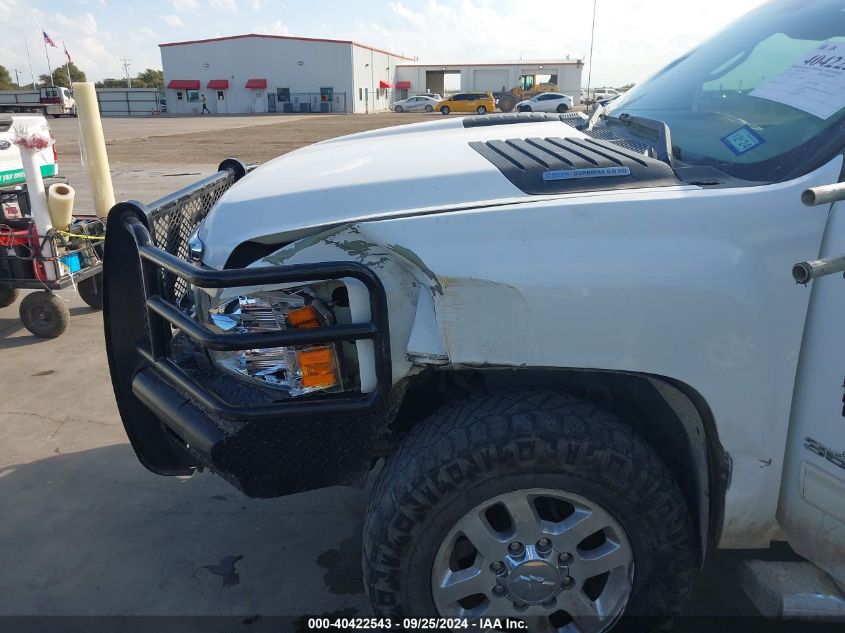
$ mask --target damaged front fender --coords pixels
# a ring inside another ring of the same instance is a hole
[[[392,375],[394,384],[417,372],[420,364],[448,364],[445,344],[436,319],[433,295],[442,292],[439,282],[432,272],[410,252],[398,246],[378,243],[367,234],[366,225],[349,224],[330,229],[287,245],[259,261],[254,265],[286,265],[321,262],[354,261],[369,267],[377,274],[386,291],[390,329]],[[368,318],[366,290],[356,280],[345,279],[353,319]],[[358,341],[358,348],[362,390],[367,391],[370,382],[372,353],[368,341]]]

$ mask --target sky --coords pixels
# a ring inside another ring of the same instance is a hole
[[[34,74],[47,73],[42,27],[59,47],[49,49],[52,67],[64,62],[63,42],[74,61],[93,80],[124,76],[122,58],[129,59],[129,73],[133,76],[146,68],[161,68],[159,43],[250,33],[348,39],[434,63],[446,63],[570,57],[589,60],[592,0],[357,0],[333,1],[309,0],[143,0],[0,0],[0,24],[16,25],[0,38],[0,63],[8,68],[14,80],[16,68],[22,84],[31,80],[24,39],[28,40]],[[744,13],[764,2],[757,0],[597,0],[592,86],[618,86],[640,81]]]

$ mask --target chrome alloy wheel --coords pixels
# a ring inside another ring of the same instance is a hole
[[[443,540],[436,554],[432,570],[432,591],[435,604],[441,616],[475,619],[487,616],[523,620],[532,631],[568,633],[597,633],[610,627],[624,611],[632,591],[634,572],[633,550],[623,529],[616,519],[596,503],[574,493],[548,489],[528,489],[506,493],[477,506],[461,518]]]

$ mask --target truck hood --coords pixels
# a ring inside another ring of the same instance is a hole
[[[450,118],[446,120],[393,127],[337,138],[297,150],[262,165],[229,189],[200,226],[199,236],[205,246],[204,263],[212,268],[222,268],[234,248],[247,240],[275,244],[296,240],[329,227],[351,222],[411,215],[439,210],[455,209],[498,201],[534,198],[513,185],[492,163],[469,146],[471,142],[497,139],[553,136],[583,138],[583,134],[559,120],[465,127],[463,118]]]

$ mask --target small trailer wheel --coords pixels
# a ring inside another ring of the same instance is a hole
[[[99,310],[103,309],[102,283],[102,272],[83,280],[77,284],[77,291],[84,302],[93,309]]]
[[[6,286],[0,286],[0,308],[9,306],[16,302],[20,293],[19,289]]]
[[[27,295],[21,302],[19,310],[20,318],[27,330],[36,336],[44,338],[54,338],[59,336],[66,330],[69,323],[70,316],[68,308],[64,301],[56,295],[47,291],[38,291]]]

